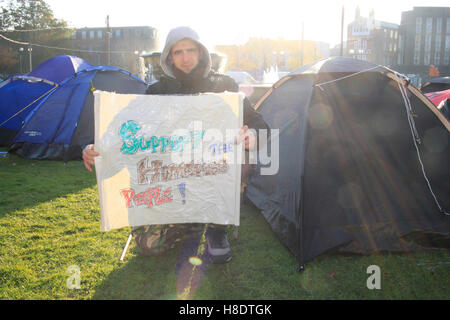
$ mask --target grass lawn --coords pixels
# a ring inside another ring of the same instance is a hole
[[[139,257],[133,241],[123,263],[119,259],[131,228],[105,232],[100,232],[100,218],[95,174],[86,171],[81,161],[62,162],[25,160],[10,154],[0,159],[0,299],[176,299],[184,296],[193,299],[417,299],[450,299],[450,252],[443,250],[435,253],[393,254],[386,253],[367,256],[334,254],[324,254],[308,263],[303,273],[297,272],[298,264],[294,258],[277,239],[264,219],[255,208],[245,205],[241,206],[241,222],[238,239],[234,238],[230,229],[230,240],[233,250],[233,258],[230,263],[223,265],[209,265],[205,263],[197,268],[186,262],[186,251],[182,243],[164,256],[152,257]],[[381,290],[369,290],[366,285],[368,276],[367,267],[371,265],[379,265],[381,273]],[[73,266],[80,271],[80,289],[69,289],[67,283],[74,277]]]

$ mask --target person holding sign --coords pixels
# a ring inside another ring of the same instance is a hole
[[[194,94],[210,92],[215,93],[228,92],[238,92],[239,87],[231,77],[216,72],[211,69],[211,59],[208,49],[200,42],[198,34],[192,29],[188,27],[176,27],[169,32],[160,60],[161,66],[164,72],[159,81],[149,86],[146,93],[153,95],[165,95]],[[172,224],[170,225],[153,225],[141,227],[133,231],[135,235],[136,243],[143,255],[151,255],[163,253],[188,234],[197,232],[204,227],[200,224]],[[231,249],[227,237],[225,226],[220,225],[208,224],[205,235],[206,237],[207,251],[213,263],[225,263],[231,259]],[[256,138],[249,129],[268,129],[267,125],[260,115],[252,107],[249,100],[244,98],[244,125],[241,129],[237,140],[237,144],[244,143],[245,150],[254,149]],[[91,167],[94,163],[94,158],[100,154],[93,150],[93,145],[89,145],[84,148],[82,155],[86,169],[92,171]]]

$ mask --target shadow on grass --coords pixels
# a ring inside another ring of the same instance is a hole
[[[266,299],[270,300],[327,299],[448,299],[448,287],[449,273],[444,270],[448,268],[448,253],[440,251],[435,253],[407,254],[380,253],[368,255],[341,253],[336,250],[320,255],[306,265],[306,270],[299,274],[297,260],[276,238],[264,218],[253,207],[241,206],[241,223],[238,240],[232,237],[232,230],[228,233],[233,253],[233,259],[228,263],[221,265],[208,264],[207,260],[198,268],[189,263],[189,257],[194,254],[198,242],[187,240],[161,256],[147,257],[139,256],[133,243],[124,262],[96,285],[92,299],[161,300],[188,299],[209,300],[245,300]],[[382,271],[382,290],[369,290],[366,285],[369,275],[366,268],[371,265],[379,265]]]
[[[197,255],[200,237],[190,237],[162,256],[145,257],[137,255],[137,249],[132,245],[125,259],[125,263],[106,277],[95,289],[92,299],[129,299],[133,300],[150,299],[155,300],[190,299],[243,299],[277,299],[302,297],[306,293],[297,285],[300,280],[295,259],[275,238],[264,219],[257,210],[248,206],[241,206],[241,223],[238,239],[233,237],[233,228],[229,229],[228,236],[233,253],[233,259],[227,264],[211,264],[207,254],[198,255],[202,264],[191,264],[189,258]]]
[[[36,205],[68,194],[75,193],[86,188],[91,188],[96,185],[96,181],[95,174],[87,171],[84,167],[82,161],[70,161],[66,163],[60,161],[38,160],[23,159],[13,154],[8,154],[0,159],[0,206],[2,209],[0,212],[0,218],[12,212]]]
[[[202,255],[200,257],[202,261],[202,265],[194,265],[189,262],[189,258],[195,256],[199,243],[199,238],[190,237],[176,247],[170,250],[163,255],[147,257],[139,255],[133,255],[134,252],[127,253],[133,257],[127,259],[121,268],[112,272],[95,290],[93,299],[97,300],[112,299],[143,300],[162,300],[193,299],[199,286],[200,286],[207,273],[209,265],[209,261]]]

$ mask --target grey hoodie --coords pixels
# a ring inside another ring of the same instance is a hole
[[[165,74],[171,78],[175,78],[173,71],[173,65],[169,62],[168,58],[172,47],[179,41],[185,39],[189,39],[195,41],[199,46],[200,51],[201,51],[200,55],[201,57],[199,63],[203,60],[207,60],[205,62],[206,67],[203,77],[206,77],[209,73],[211,69],[211,59],[210,54],[207,48],[200,42],[198,34],[194,30],[189,27],[182,26],[172,29],[169,33],[166,40],[165,46],[161,54],[160,61],[161,66]]]

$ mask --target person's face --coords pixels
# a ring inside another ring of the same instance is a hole
[[[176,43],[171,49],[169,57],[170,62],[177,68],[187,74],[191,72],[199,63],[200,53],[199,49],[196,43],[189,39],[184,39]]]

